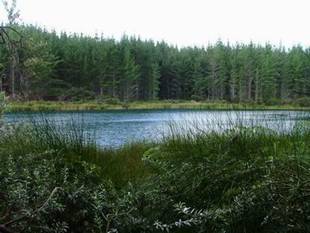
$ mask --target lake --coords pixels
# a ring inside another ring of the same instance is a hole
[[[310,118],[310,112],[292,111],[227,111],[193,110],[119,110],[117,111],[91,112],[61,112],[43,113],[11,113],[5,114],[5,120],[9,123],[26,123],[34,120],[39,121],[44,118],[56,124],[65,124],[73,121],[79,123],[83,123],[87,132],[93,134],[97,143],[102,146],[111,147],[118,147],[127,143],[144,140],[151,141],[159,140],[165,135],[169,135],[171,128],[177,128],[178,133],[184,133],[193,128],[195,132],[214,130],[224,130],[236,124],[253,125],[268,127],[274,130],[283,131],[290,130],[299,122]]]

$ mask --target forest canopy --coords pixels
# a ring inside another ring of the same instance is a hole
[[[20,25],[14,24],[14,28],[24,37],[22,43],[15,48],[17,56],[15,67],[12,67],[12,56],[9,46],[4,45],[0,47],[0,91],[5,91],[7,95],[22,100],[85,100],[111,98],[123,101],[170,99],[265,103],[299,101],[310,97],[310,49],[299,46],[288,48],[280,46],[276,47],[270,44],[261,45],[252,43],[248,44],[230,44],[219,41],[215,44],[204,47],[195,47],[177,48],[166,43],[125,36],[118,40],[100,36],[92,37],[76,34],[50,32],[44,29],[29,25]],[[11,80],[13,68],[14,80]]]

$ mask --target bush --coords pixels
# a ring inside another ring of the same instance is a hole
[[[299,106],[304,107],[310,107],[310,97],[302,97],[304,98],[300,98],[296,100],[296,102]]]
[[[108,96],[101,95],[101,96],[96,97],[96,102],[100,104],[115,105],[125,105],[130,103],[127,101],[122,102],[119,98],[112,97]]]
[[[95,99],[95,93],[91,91],[87,90],[83,89],[85,88],[79,88],[73,87],[71,88],[65,92],[65,93],[60,99],[67,101],[84,101],[91,100]]]
[[[275,98],[270,98],[264,101],[266,105],[272,106],[277,105],[281,105],[282,104],[281,99]]]
[[[103,103],[111,105],[117,105],[121,104],[121,101],[117,98],[104,98],[103,101]]]
[[[98,178],[93,167],[84,162],[67,163],[57,151],[47,151],[43,153],[29,154],[21,156],[0,156],[1,165],[0,174],[0,197],[3,201],[0,202],[1,213],[6,213],[1,217],[2,226],[11,232],[79,232],[92,232],[95,225],[95,211],[93,204],[92,196],[96,189],[96,183],[99,187]],[[102,181],[100,187],[105,187]]]

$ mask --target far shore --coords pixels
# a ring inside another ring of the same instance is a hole
[[[251,103],[239,103],[217,102],[207,102],[172,100],[171,101],[163,100],[164,101],[136,102],[123,103],[119,102],[115,103],[90,101],[86,102],[75,102],[53,101],[12,101],[7,103],[7,108],[6,112],[37,112],[60,111],[94,111],[117,110],[139,110],[182,109],[207,110],[294,110],[309,111],[310,107],[305,107],[294,104],[287,104],[271,105]]]

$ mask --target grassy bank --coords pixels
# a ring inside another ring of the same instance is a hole
[[[37,111],[77,111],[86,110],[95,111],[110,110],[133,109],[139,110],[150,109],[215,109],[223,110],[232,109],[254,109],[259,110],[263,109],[270,110],[310,110],[310,107],[304,107],[304,105],[297,104],[286,104],[270,105],[250,103],[240,103],[214,102],[181,101],[160,101],[140,102],[136,102],[124,103],[116,101],[98,102],[66,102],[44,101],[30,101],[28,102],[9,102],[7,108],[7,112],[14,112]]]
[[[58,127],[48,121],[43,124],[17,127],[4,130],[0,137],[0,199],[6,202],[0,202],[1,214],[0,227],[13,232],[122,232],[126,233],[153,232],[180,232],[185,233],[208,232],[218,233],[222,232],[235,233],[310,232],[310,133],[309,122],[300,123],[291,132],[281,133],[262,128],[249,128],[241,126],[234,126],[223,132],[207,132],[179,134],[173,134],[157,144],[138,143],[117,149],[99,149],[84,131],[83,127],[74,123]],[[172,132],[178,132],[175,127]]]

